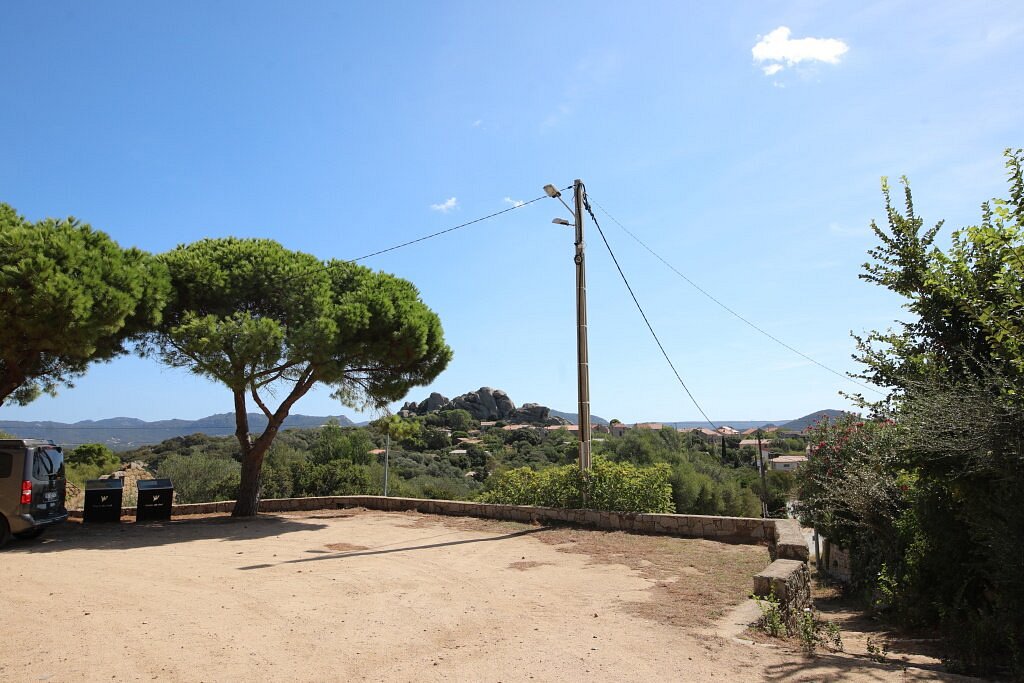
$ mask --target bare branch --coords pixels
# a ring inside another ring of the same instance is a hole
[[[254,401],[269,420],[272,419],[273,415],[258,394],[256,384],[250,384],[250,390]]]

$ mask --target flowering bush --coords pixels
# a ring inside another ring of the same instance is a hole
[[[805,523],[815,526],[820,532],[841,545],[851,545],[863,532],[878,533],[890,528],[905,510],[910,480],[900,467],[898,452],[899,429],[892,421],[862,420],[853,416],[847,416],[836,420],[822,419],[809,430],[810,445],[808,463],[798,471],[799,509]]]
[[[850,550],[852,562],[852,584],[864,594],[868,604],[879,610],[894,608],[902,610],[915,602],[905,599],[913,589],[917,567],[915,549],[921,546],[921,536],[913,505],[917,489],[917,478],[901,461],[901,428],[890,420],[863,420],[849,415],[838,420],[822,420],[812,428],[808,464],[798,472],[799,508],[804,523],[811,525],[832,541]]]

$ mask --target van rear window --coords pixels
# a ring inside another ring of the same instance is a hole
[[[8,452],[0,452],[0,478],[6,478],[10,477],[12,471],[13,457],[12,453]]]
[[[59,450],[50,448],[40,448],[35,451],[33,462],[33,478],[37,480],[45,480],[52,476],[64,477],[64,462],[63,455]]]

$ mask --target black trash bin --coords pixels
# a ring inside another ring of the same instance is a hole
[[[173,487],[171,479],[161,479],[137,480],[138,493],[136,521],[169,520],[171,516],[173,493]]]
[[[112,522],[116,523],[120,521],[123,491],[123,481],[117,477],[108,479],[90,480],[86,482],[83,516],[83,521],[87,523],[98,522]]]

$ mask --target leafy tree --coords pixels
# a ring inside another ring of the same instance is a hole
[[[467,453],[468,465],[466,469],[472,469],[474,475],[474,479],[481,482],[487,479],[489,475],[488,464],[488,452],[476,444],[471,444],[467,449]]]
[[[319,382],[334,389],[334,396],[349,407],[380,406],[401,398],[413,386],[429,383],[445,368],[451,357],[438,317],[419,299],[417,290],[407,281],[344,261],[322,262],[311,255],[290,251],[270,239],[208,239],[180,247],[162,256],[170,273],[173,294],[154,342],[163,361],[225,384],[233,395],[237,439],[241,447],[242,469],[234,516],[253,516],[258,510],[260,475],[264,457],[292,406]],[[246,417],[249,397],[269,419],[265,430],[253,440]],[[275,408],[266,401],[277,392],[284,396]]]
[[[90,479],[94,479],[117,470],[121,466],[121,461],[107,446],[97,443],[80,445],[66,455],[66,461],[68,478],[77,484],[81,484]]]
[[[457,409],[453,410],[440,411],[439,416],[445,426],[454,431],[468,431],[474,428],[477,424],[470,413],[463,409]]]
[[[888,185],[883,182],[887,228],[871,223],[880,243],[861,277],[904,297],[910,318],[896,329],[857,338],[859,357],[867,368],[861,376],[889,391],[885,399],[872,404],[860,398],[877,416],[892,418],[901,438],[890,444],[886,432],[867,424],[848,432],[845,424],[818,430],[809,467],[801,476],[801,496],[809,516],[851,547],[856,581],[873,604],[884,607],[903,619],[941,625],[950,637],[951,657],[962,669],[983,672],[1003,661],[1024,675],[1024,559],[1019,550],[1024,544],[1024,348],[1024,150],[1006,150],[1010,197],[983,204],[980,223],[952,233],[951,246],[943,252],[935,243],[942,223],[925,230],[905,178],[903,210],[892,204]]]
[[[310,458],[314,463],[320,464],[339,459],[346,460],[351,463],[365,465],[372,461],[368,452],[374,448],[374,444],[365,430],[343,430],[335,420],[324,425],[319,431],[318,437],[312,447]]]
[[[450,435],[445,431],[428,426],[424,428],[422,436],[424,448],[428,450],[442,450],[451,446],[452,444]]]
[[[81,465],[116,468],[120,465],[120,460],[106,445],[98,443],[84,444],[76,447],[65,457],[65,462],[70,465]]]
[[[418,421],[412,420],[406,420],[396,415],[389,415],[377,419],[369,425],[375,431],[380,434],[388,436],[394,441],[402,441],[419,434],[421,430],[421,425]]]
[[[299,495],[299,491],[295,481],[300,480],[309,460],[307,453],[292,446],[285,446],[278,440],[270,449],[265,460],[261,480],[261,498],[286,498]]]
[[[935,380],[954,382],[965,377],[976,377],[996,366],[1016,376],[1024,375],[1024,265],[1024,176],[1021,165],[1024,160],[1024,150],[1006,151],[1010,180],[1010,198],[982,203],[982,223],[952,233],[952,247],[945,253],[933,244],[944,223],[940,222],[925,231],[923,219],[916,213],[908,180],[904,179],[904,213],[893,204],[887,180],[882,180],[888,229],[870,224],[881,245],[869,252],[875,262],[865,264],[861,279],[894,291],[908,301],[903,307],[913,315],[910,321],[901,323],[898,331],[874,332],[857,340],[861,359],[868,368],[863,377],[893,391],[891,398],[897,400],[908,387]]]
[[[166,271],[158,261],[138,249],[121,249],[110,237],[73,218],[47,219],[31,224],[6,204],[0,204],[0,403],[28,404],[42,393],[54,395],[60,385],[73,386],[73,381],[85,373],[90,363],[107,360],[127,352],[126,345],[157,325],[169,288]]]

